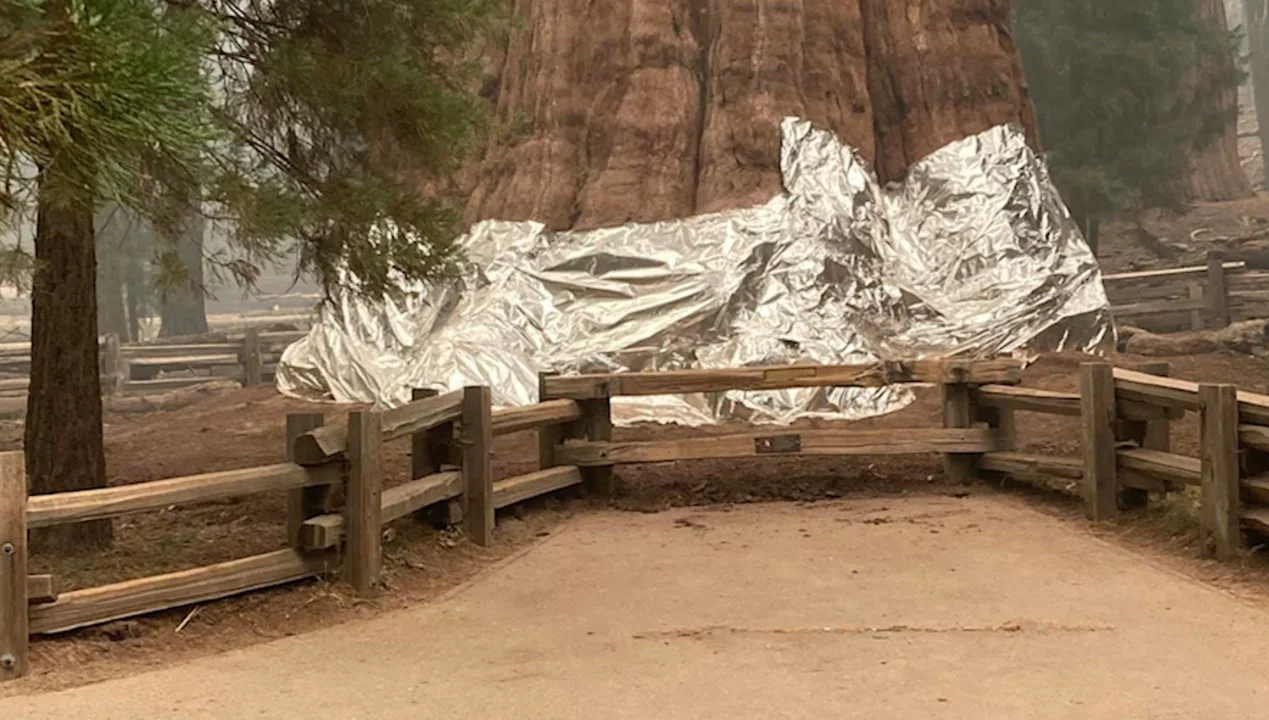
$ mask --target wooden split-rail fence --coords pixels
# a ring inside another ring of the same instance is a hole
[[[1095,362],[1082,366],[1079,395],[1020,388],[1021,363],[1007,359],[898,362],[842,366],[795,366],[621,374],[541,377],[539,404],[494,411],[487,386],[443,394],[416,390],[414,402],[387,411],[351,411],[342,422],[326,424],[322,413],[289,415],[286,424],[285,463],[100,489],[28,497],[21,453],[0,454],[0,681],[26,673],[29,636],[61,632],[320,575],[339,573],[358,593],[373,593],[379,584],[383,525],[416,513],[461,526],[476,545],[492,543],[497,509],[569,487],[586,485],[598,492],[612,492],[614,467],[624,464],[784,455],[940,454],[949,477],[961,481],[1000,474],[1057,476],[1081,481],[1090,518],[1102,521],[1146,502],[1149,492],[1201,484],[1204,547],[1215,557],[1229,558],[1239,549],[1240,526],[1269,531],[1269,397],[1238,392],[1229,385],[1201,385]],[[287,548],[238,560],[61,593],[54,577],[27,574],[27,529],[100,519],[278,490],[287,491]],[[787,429],[657,441],[615,441],[610,404],[613,397],[817,387],[877,387],[900,383],[935,384],[942,390],[942,426],[907,430]],[[1083,418],[1082,458],[1056,458],[1014,451],[1013,430],[1018,412],[1042,412]],[[529,430],[538,432],[539,470],[495,482],[490,465],[494,437]],[[1201,460],[1170,453],[1167,424],[1186,412],[1200,412],[1203,425]],[[409,440],[410,481],[384,487],[384,442]],[[343,489],[343,507],[332,507],[336,487]]]
[[[1206,265],[1104,275],[1103,280],[1113,316],[1120,325],[1128,325],[1159,333],[1225,328],[1232,323],[1246,320],[1269,318],[1269,270],[1250,269],[1244,261],[1227,261],[1218,253],[1209,253]]]
[[[236,380],[247,386],[262,384],[272,379],[281,356],[286,347],[305,336],[305,331],[262,331],[256,327],[227,335],[218,340],[146,344],[121,344],[114,334],[102,336],[100,347],[102,388],[104,395],[150,395],[188,387],[220,379]],[[0,397],[26,396],[29,385],[30,342],[0,343]]]

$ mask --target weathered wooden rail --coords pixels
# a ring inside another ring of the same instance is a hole
[[[614,468],[622,464],[797,455],[940,454],[948,477],[961,481],[1004,475],[1022,478],[1058,477],[1080,485],[1089,517],[1101,521],[1146,503],[1151,492],[1201,486],[1203,548],[1214,557],[1227,558],[1238,552],[1242,527],[1269,532],[1269,397],[1169,378],[1162,363],[1131,371],[1096,362],[1081,366],[1079,394],[1020,388],[1021,364],[1011,360],[947,360],[836,366],[789,366],[612,375],[541,376],[536,406],[493,410],[490,388],[476,386],[445,394],[417,390],[411,404],[385,411],[359,410],[328,426],[322,414],[295,414],[287,417],[284,463],[103,489],[27,497],[21,454],[0,454],[0,680],[25,673],[29,637],[162,610],[319,575],[338,573],[359,593],[372,593],[380,583],[383,525],[411,515],[462,527],[475,544],[492,543],[497,509],[566,488],[584,485],[599,493],[613,492]],[[288,547],[220,564],[61,593],[54,577],[27,575],[26,529],[125,515],[270,491],[285,491]],[[905,430],[785,429],[637,442],[614,441],[610,401],[620,396],[839,386],[874,387],[893,383],[934,384],[943,393],[941,426]],[[1074,458],[1051,457],[1015,450],[1016,414],[1029,411],[1081,418],[1082,454]],[[530,429],[538,436],[538,470],[495,481],[490,465],[493,438]],[[1203,428],[1201,460],[1171,453],[1168,424],[1189,412],[1200,413]],[[383,443],[408,440],[411,444],[409,481],[385,488]],[[345,500],[341,509],[331,504],[338,486]]]
[[[101,371],[103,395],[140,395],[160,393],[221,379],[239,380],[244,386],[259,385],[272,379],[281,356],[287,346],[305,336],[305,331],[262,332],[258,329],[249,329],[240,333],[225,335],[223,341],[176,344],[120,344],[116,336],[108,335],[101,339]],[[25,396],[29,385],[30,342],[0,343],[0,397]]]
[[[463,522],[476,543],[491,542],[495,509],[581,483],[581,472],[575,467],[545,465],[538,471],[494,483],[489,465],[492,436],[536,429],[548,436],[554,428],[582,420],[580,404],[567,398],[493,412],[489,389],[477,387],[443,395],[419,391],[414,402],[385,412],[361,411],[349,413],[345,422],[325,426],[323,414],[295,414],[287,417],[285,463],[180,477],[115,487],[28,497],[21,453],[0,453],[0,681],[26,673],[28,637],[34,634],[49,634],[204,601],[338,571],[360,593],[372,592],[379,583],[382,528],[388,522],[417,513],[433,514],[448,524]],[[54,576],[27,574],[26,530],[109,518],[274,491],[288,492],[286,518],[289,547],[223,563],[61,593]],[[411,481],[384,488],[383,443],[408,438],[411,443]],[[346,506],[337,510],[330,505],[334,487],[343,487]]]
[[[1269,533],[1269,396],[1237,390],[1231,385],[1197,383],[1168,377],[1167,363],[1152,363],[1138,370],[1115,368],[1106,363],[1085,363],[1081,368],[1081,393],[1061,393],[1015,387],[982,387],[974,394],[978,407],[992,410],[991,425],[1002,429],[1013,426],[1016,412],[1035,412],[1080,417],[1082,431],[1081,458],[1065,458],[1003,450],[985,453],[978,462],[978,471],[1025,478],[1054,477],[1079,481],[1088,517],[1094,520],[1112,519],[1122,511],[1145,506],[1149,492],[1171,491],[1194,485],[1200,488],[1200,530],[1205,554],[1221,559],[1233,558],[1243,543],[1242,530]],[[1201,450],[1199,459],[1171,453],[1169,423],[1192,412],[1200,414]]]
[[[1234,322],[1252,319],[1269,318],[1269,271],[1251,269],[1242,261],[1225,261],[1217,252],[1208,255],[1206,265],[1106,275],[1103,279],[1113,315],[1122,324],[1131,325],[1155,332],[1173,332],[1186,330],[1221,329]]]

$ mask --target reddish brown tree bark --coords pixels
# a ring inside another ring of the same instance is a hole
[[[1238,86],[1232,85],[1216,94],[1213,100],[1218,106],[1222,124],[1216,138],[1208,138],[1192,153],[1188,195],[1194,200],[1221,201],[1251,197],[1255,194],[1241,165],[1238,147]],[[1228,26],[1224,0],[1197,0],[1200,14],[1211,19],[1222,28]],[[1232,72],[1234,60],[1232,53],[1210,58],[1210,71],[1221,75]],[[1201,68],[1198,72],[1200,85],[1205,70]]]
[[[1021,123],[1035,143],[1036,122],[1011,33],[1009,0],[653,0],[512,0],[519,19],[485,84],[503,131],[469,172],[467,218],[536,219],[554,228],[582,228],[680,217],[763,202],[779,191],[779,123],[786,115],[798,115],[831,129],[875,163],[883,182],[898,177],[910,164],[947,143],[1006,122]]]

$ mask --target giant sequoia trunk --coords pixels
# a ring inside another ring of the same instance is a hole
[[[30,383],[24,442],[27,470],[32,494],[105,487],[105,476],[96,302],[96,266],[94,244],[94,210],[92,194],[82,192],[83,183],[67,182],[56,163],[42,170],[35,246],[36,264],[32,292],[32,330]],[[43,529],[32,534],[33,545],[80,551],[104,547],[111,541],[111,521],[105,520]]]
[[[1232,84],[1226,89],[1214,95],[1213,101],[1217,103],[1222,123],[1216,138],[1205,138],[1203,143],[1191,156],[1190,197],[1195,200],[1220,201],[1251,197],[1254,193],[1242,167],[1238,150],[1238,87]],[[1224,0],[1198,0],[1199,12],[1222,28],[1228,26]],[[1203,74],[1209,71],[1223,76],[1233,69],[1234,58],[1229,52],[1209,59],[1210,66],[1198,69],[1199,83],[1203,84]]]
[[[554,228],[582,228],[671,218],[761,203],[780,191],[779,123],[786,115],[798,115],[831,129],[873,161],[883,181],[896,179],[913,162],[945,144],[1002,123],[1020,123],[1036,143],[1036,122],[1011,34],[1009,0],[699,0],[511,0],[519,19],[486,84],[503,128],[532,127],[531,132],[494,141],[471,173],[467,218],[536,219]]]

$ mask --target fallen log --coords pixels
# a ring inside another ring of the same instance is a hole
[[[104,398],[104,408],[106,412],[123,414],[152,412],[164,410],[175,410],[195,403],[211,395],[230,390],[240,389],[241,385],[238,381],[229,379],[209,379],[209,381],[188,387],[150,395],[122,396]]]
[[[1121,328],[1121,351],[1132,354],[1157,357],[1203,354],[1222,351],[1232,351],[1248,353],[1269,348],[1269,320],[1252,320],[1233,324],[1224,329],[1195,331],[1167,334],[1157,334],[1136,328]]]

